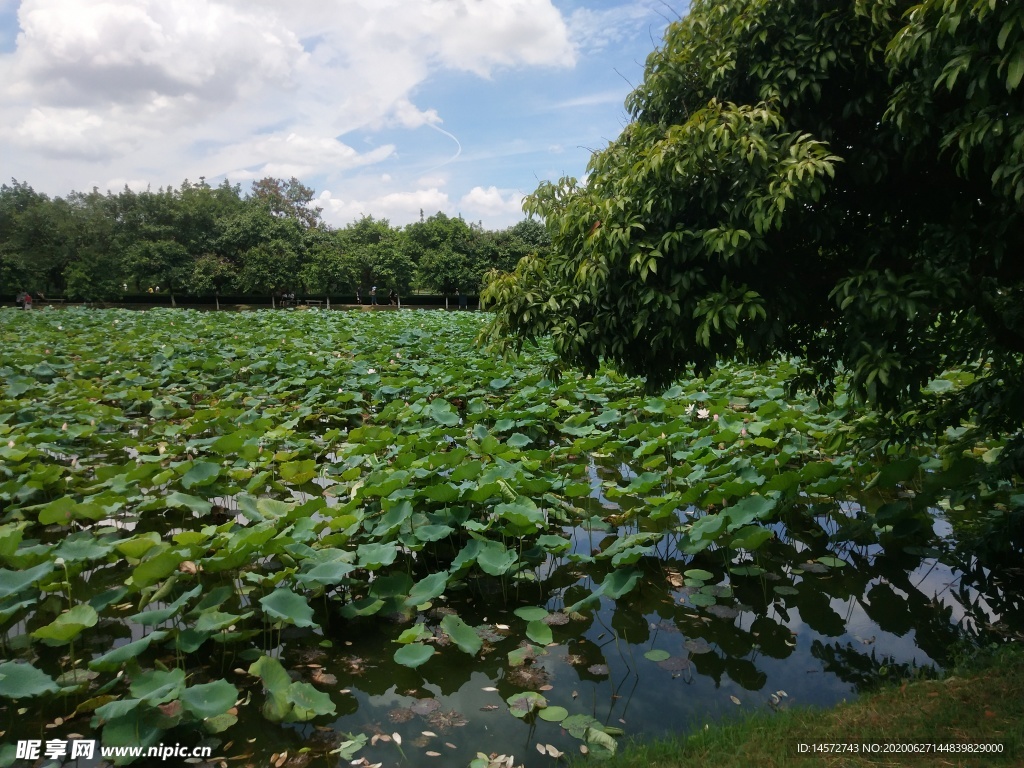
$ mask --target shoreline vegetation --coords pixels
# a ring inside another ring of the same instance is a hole
[[[1024,649],[1016,642],[990,648],[959,664],[938,680],[903,680],[827,709],[796,708],[777,712],[762,711],[728,722],[707,725],[696,732],[645,743],[627,742],[617,756],[603,764],[609,768],[737,768],[756,765],[760,768],[809,766],[835,768],[915,765],[950,766],[1019,765],[1024,758]],[[1002,745],[1002,753],[980,751],[973,754],[954,751],[967,745],[984,750],[986,745]],[[911,749],[910,744],[929,753],[884,752]],[[581,756],[572,764],[581,766],[587,759]],[[866,745],[877,745],[877,752],[868,752]],[[798,744],[808,745],[805,753],[798,752]]]

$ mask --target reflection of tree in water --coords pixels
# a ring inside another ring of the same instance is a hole
[[[862,693],[877,687],[888,679],[923,677],[933,678],[938,675],[934,667],[919,667],[913,663],[900,663],[887,656],[878,657],[874,649],[869,654],[850,643],[843,645],[836,643],[827,645],[816,639],[811,645],[811,655],[822,661],[824,671],[835,675],[843,681],[853,686],[857,692]]]

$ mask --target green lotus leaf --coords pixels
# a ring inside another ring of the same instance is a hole
[[[168,508],[186,508],[200,516],[205,516],[212,510],[212,503],[204,499],[188,494],[175,491],[168,494],[165,498],[165,503]]]
[[[295,579],[303,585],[312,585],[331,586],[339,584],[348,574],[355,570],[355,566],[349,563],[340,561],[331,561],[321,563],[302,573],[296,574]]]
[[[421,643],[417,642],[404,645],[394,653],[394,661],[399,664],[414,669],[420,666],[433,656],[435,652],[435,648]]]
[[[651,661],[658,662],[663,661],[671,657],[670,653],[662,649],[652,649],[644,654],[644,657]]]
[[[410,628],[403,631],[395,641],[396,643],[405,644],[425,640],[432,637],[432,634],[425,624],[419,623]]]
[[[304,597],[286,588],[280,588],[259,600],[265,614],[270,617],[298,627],[313,627],[318,626],[313,620],[313,611]]]
[[[413,531],[415,538],[422,542],[432,542],[441,540],[452,534],[454,530],[450,525],[425,525],[417,526]]]
[[[604,755],[614,755],[617,750],[617,744],[613,737],[598,727],[591,727],[586,730],[585,738],[588,746],[590,747],[591,753],[597,756]]]
[[[561,722],[561,726],[575,738],[580,739],[584,739],[589,728],[600,725],[599,721],[591,716],[583,714],[575,714],[567,717]]]
[[[12,699],[29,698],[49,693],[55,693],[59,691],[58,685],[45,673],[28,663],[6,661],[0,663],[0,696]]]
[[[289,462],[282,463],[278,468],[283,482],[293,485],[301,485],[310,481],[317,475],[317,466],[316,461],[312,459]]]
[[[95,521],[101,519],[107,515],[107,510],[95,503],[79,502],[68,496],[62,496],[40,507],[39,522],[46,525],[53,524],[69,524],[72,520],[85,519]]]
[[[376,570],[384,566],[392,565],[397,557],[398,553],[397,545],[393,542],[387,543],[378,543],[360,544],[357,549],[358,565],[369,570]]]
[[[444,426],[454,426],[459,423],[460,419],[459,415],[453,411],[450,403],[440,398],[432,401],[430,405],[425,411],[428,416],[438,423]]]
[[[548,706],[548,707],[541,709],[538,714],[541,719],[550,722],[560,723],[567,718],[568,712],[564,707],[558,706]]]
[[[553,637],[551,628],[545,622],[538,620],[528,622],[526,633],[527,637],[540,645],[545,646],[553,642]]]
[[[517,717],[521,718],[525,717],[535,710],[542,709],[547,707],[547,701],[545,697],[538,693],[530,691],[517,693],[506,699],[510,712]]]
[[[729,545],[735,549],[744,549],[750,551],[758,550],[765,543],[773,538],[774,534],[772,530],[759,526],[749,526],[739,530]]]
[[[472,656],[476,655],[482,647],[483,642],[479,635],[459,617],[455,615],[445,615],[440,623],[441,628],[462,651]]]
[[[506,444],[511,447],[517,449],[523,448],[531,443],[532,439],[527,435],[520,433],[515,433],[506,440]]]
[[[443,594],[447,587],[449,575],[445,570],[430,575],[416,583],[413,587],[405,601],[405,605],[412,607],[423,604],[436,598]]]
[[[481,543],[480,550],[477,556],[477,563],[484,572],[492,576],[501,576],[508,572],[518,559],[516,552],[505,548],[500,542],[487,540]]]
[[[169,633],[161,629],[150,634],[137,641],[134,641],[118,647],[90,661],[88,665],[90,669],[100,671],[110,671],[118,669],[124,663],[135,658],[147,649],[151,643],[162,641]]]
[[[153,669],[144,671],[133,680],[130,689],[131,695],[137,699],[143,700],[152,705],[158,705],[178,698],[185,687],[185,671],[179,668],[168,670]]]
[[[0,569],[0,599],[16,594],[50,574],[54,569],[53,561],[48,561],[23,571]]]
[[[329,695],[325,692],[319,691],[310,684],[303,682],[293,682],[288,689],[288,700],[294,706],[288,718],[289,721],[305,722],[319,716],[336,714],[336,707]]]
[[[139,563],[132,572],[131,581],[132,585],[140,589],[151,585],[163,579],[176,570],[186,558],[183,554],[176,550],[164,549]]]
[[[124,555],[132,559],[139,560],[153,547],[161,543],[161,539],[160,535],[154,532],[141,533],[130,538],[119,541],[115,544],[115,548]]]
[[[180,698],[184,709],[200,719],[213,718],[224,714],[235,705],[239,695],[237,688],[225,680],[221,679],[212,682],[189,687],[181,693]]]
[[[192,463],[192,465],[182,477],[181,482],[182,487],[188,490],[194,487],[204,486],[212,484],[219,476],[222,468],[219,464],[206,461],[199,460]]]
[[[514,615],[526,621],[540,621],[547,617],[549,613],[546,609],[535,606],[523,606],[514,610]]]
[[[95,626],[98,620],[98,614],[92,606],[86,603],[82,603],[61,614],[57,619],[31,633],[32,637],[43,641],[50,645],[60,645],[67,644],[81,633],[84,629]]]
[[[373,615],[380,611],[385,605],[385,601],[381,599],[372,597],[368,597],[355,600],[342,606],[341,612],[344,617],[351,619],[356,617]]]
[[[185,593],[175,600],[159,609],[153,609],[129,616],[128,619],[142,625],[151,626],[165,622],[176,615],[188,601],[198,596],[202,591],[202,586],[197,586],[191,590]]]
[[[104,557],[114,550],[114,544],[109,541],[101,541],[90,535],[65,539],[53,553],[55,558],[61,558],[69,563],[96,560]]]

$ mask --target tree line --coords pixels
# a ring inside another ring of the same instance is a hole
[[[449,295],[478,292],[483,275],[491,269],[511,270],[522,256],[547,249],[550,239],[541,223],[527,219],[505,230],[491,231],[440,212],[401,228],[393,226],[386,220],[365,216],[340,229],[327,225],[313,202],[314,192],[299,181],[267,178],[254,182],[247,194],[227,180],[213,187],[203,179],[153,191],[73,192],[64,197],[50,197],[17,180],[0,186],[0,284],[5,292],[24,291],[87,301],[106,301],[158,289],[172,298],[183,293],[213,297],[231,294],[271,296],[288,292],[303,295],[367,295],[374,285],[379,292],[421,290]]]

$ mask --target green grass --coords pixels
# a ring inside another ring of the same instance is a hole
[[[902,683],[827,710],[798,709],[754,715],[734,723],[708,726],[695,734],[645,744],[629,743],[615,759],[603,764],[612,768],[672,768],[678,767],[734,768],[785,766],[841,767],[910,765],[929,766],[1024,765],[1024,649],[1014,643],[961,665],[942,680]],[[919,755],[897,754],[797,754],[799,743],[809,744],[894,744],[1003,744],[1003,756],[936,753]]]

